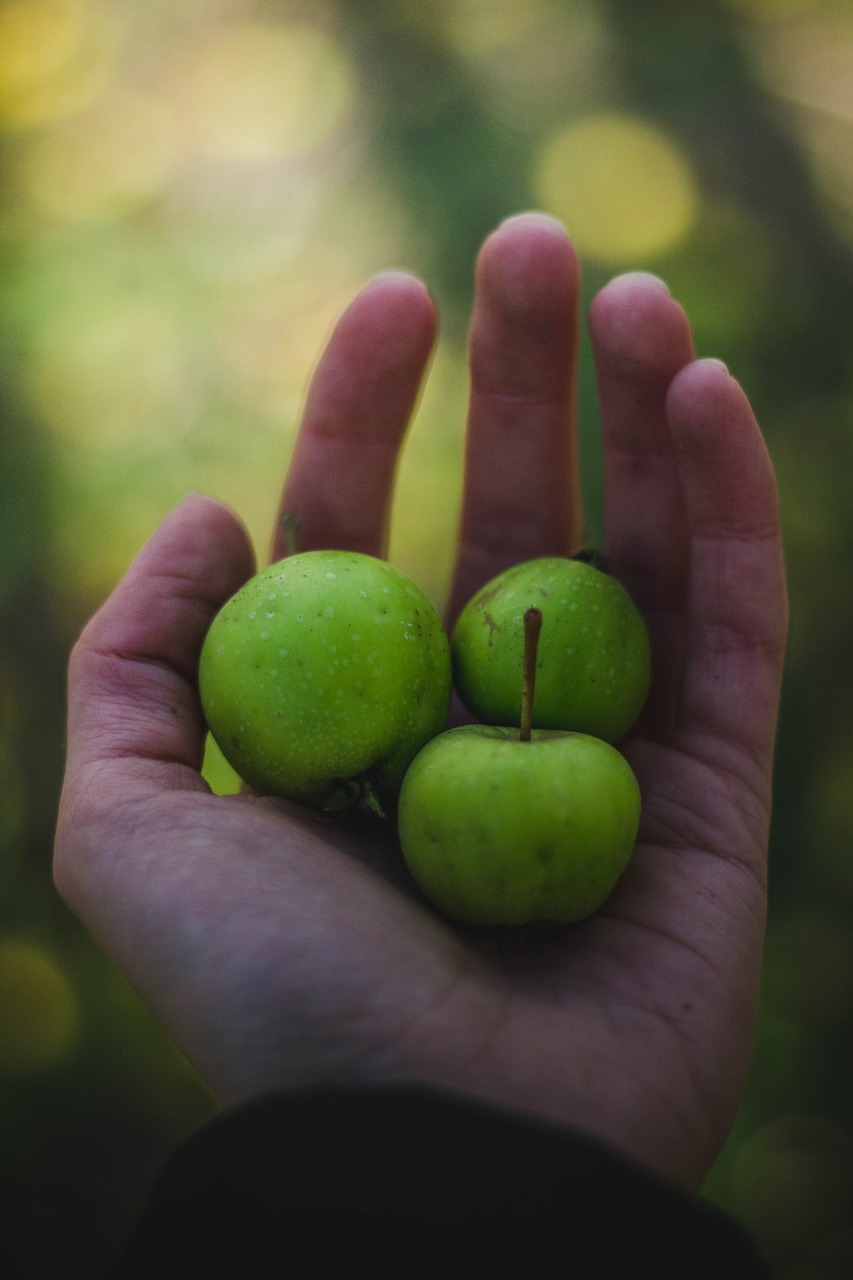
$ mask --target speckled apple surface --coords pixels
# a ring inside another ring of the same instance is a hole
[[[309,551],[283,559],[255,576],[223,606],[209,629],[200,658],[199,689],[206,721],[223,754],[244,781],[262,793],[282,795],[317,808],[342,807],[368,782],[383,803],[394,802],[406,768],[419,749],[445,727],[451,686],[449,643],[440,618],[424,592],[402,571],[378,558],[353,552]]]
[[[533,605],[542,611],[542,627],[539,639],[533,719],[534,727],[570,730],[616,741],[633,725],[647,696],[650,674],[649,640],[644,621],[628,592],[616,578],[582,560],[546,556],[513,566],[485,585],[467,604],[457,620],[451,639],[454,678],[460,698],[478,720],[497,725],[518,725],[524,642],[524,612]]]
[[[398,828],[404,858],[415,883],[432,903],[452,919],[473,924],[520,925],[548,921],[571,923],[589,916],[606,901],[630,859],[637,833],[641,804],[639,785],[627,761],[612,745],[587,735],[534,729],[530,742],[522,742],[515,728],[473,725],[451,729],[430,741],[415,758],[406,775],[399,797]]]

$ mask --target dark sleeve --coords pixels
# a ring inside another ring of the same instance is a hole
[[[326,1264],[367,1265],[372,1276],[407,1276],[470,1265],[473,1274],[535,1274],[537,1265],[571,1277],[607,1275],[626,1264],[654,1276],[717,1280],[726,1275],[769,1280],[769,1275],[742,1229],[706,1203],[683,1194],[582,1135],[451,1095],[415,1087],[318,1090],[269,1098],[219,1116],[177,1152],[159,1180],[141,1222],[107,1280],[213,1274],[224,1267],[241,1276],[312,1274]]]

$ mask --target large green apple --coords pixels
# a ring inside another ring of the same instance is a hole
[[[438,614],[426,595],[406,574],[382,559],[355,552],[313,550],[289,556],[258,573],[224,605],[209,628],[200,657],[199,690],[208,726],[221,751],[242,779],[259,792],[281,795],[319,809],[338,811],[359,804],[383,809],[394,804],[405,770],[421,746],[445,728],[451,687],[449,644]]]
[[[516,727],[470,725],[449,729],[426,744],[408,769],[399,797],[398,828],[402,851],[411,875],[423,894],[446,915],[461,922],[489,925],[520,925],[538,922],[576,922],[602,906],[626,866],[635,843],[640,811],[640,793],[636,778],[624,757],[611,744],[584,734],[534,729],[528,741],[522,740]]]
[[[536,674],[537,690],[533,727],[577,731],[615,742],[633,725],[647,696],[650,673],[649,641],[644,621],[627,591],[617,579],[593,563],[578,558],[544,557],[517,564],[492,579],[468,602],[458,618],[451,637],[454,678],[459,697],[478,720],[495,725],[518,725],[520,699],[519,680],[524,642],[523,616],[529,606],[539,606],[543,619]]]

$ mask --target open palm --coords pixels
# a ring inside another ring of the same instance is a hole
[[[630,274],[610,282],[590,308],[606,460],[606,549],[611,570],[625,582],[647,619],[654,653],[653,692],[626,750],[644,795],[640,842],[621,882],[600,913],[577,925],[541,935],[456,927],[424,904],[408,881],[392,832],[370,820],[355,829],[266,796],[212,796],[199,772],[204,734],[195,681],[200,645],[214,612],[254,569],[249,541],[237,518],[210,498],[192,496],[171,513],[82,635],[71,661],[68,764],[56,838],[57,885],[225,1104],[315,1082],[419,1081],[487,1099],[588,1131],[671,1180],[696,1189],[719,1151],[739,1105],[751,1051],[764,925],[772,760],[786,628],[785,593],[773,472],[747,400],[722,365],[695,359],[687,319],[660,282]],[[479,254],[471,335],[471,383],[463,512],[447,623],[480,584],[511,562],[574,550],[582,536],[573,424],[580,288],[575,253],[562,228],[540,215],[524,215],[498,227]],[[302,547],[336,546],[383,555],[396,460],[433,345],[437,317],[426,289],[410,276],[393,272],[371,282],[344,314],[315,373],[282,502],[300,512]]]

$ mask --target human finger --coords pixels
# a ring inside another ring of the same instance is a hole
[[[616,277],[601,290],[590,307],[589,324],[596,370],[605,461],[605,513],[606,551],[610,570],[625,585],[644,617],[651,637],[652,681],[646,705],[636,730],[655,737],[671,730],[683,653],[688,573],[688,531],[678,470],[666,418],[666,396],[674,375],[695,357],[688,318],[661,280],[638,271]]]
[[[777,491],[771,459],[746,395],[722,364],[705,359],[691,364],[674,379],[667,398],[667,410],[690,531],[690,584],[686,654],[675,730],[682,748],[733,773],[750,772],[758,786],[767,785],[774,744],[787,630],[787,599]]]
[[[198,659],[203,640],[214,614],[254,571],[254,558],[249,538],[234,514],[213,499],[194,494],[177,506],[160,525],[109,598],[86,626],[72,652],[69,669],[68,754],[66,792],[82,785],[102,788],[110,783],[202,787],[199,770],[205,733],[196,688]]]
[[[281,499],[281,512],[295,512],[298,518],[299,549],[338,548],[380,555],[386,552],[391,491],[400,446],[415,405],[436,335],[436,309],[423,283],[403,272],[391,272],[375,277],[352,302],[339,321],[311,381],[300,429]],[[279,521],[272,540],[272,559],[279,559],[287,551],[285,535]]]
[[[512,563],[545,554],[566,554],[574,547],[580,528],[574,425],[575,380],[577,363],[579,271],[576,253],[562,225],[540,213],[526,213],[507,220],[485,241],[476,263],[475,296],[469,341],[470,387],[463,496],[458,556],[448,613],[450,623],[479,586]]]

